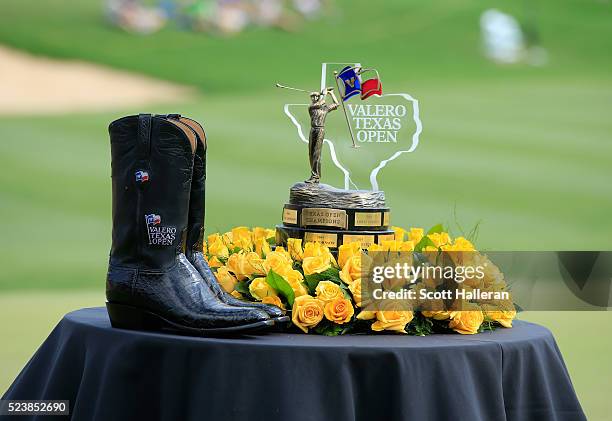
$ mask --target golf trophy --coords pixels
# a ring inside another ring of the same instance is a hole
[[[360,63],[322,63],[320,89],[313,92],[276,83],[277,88],[297,91],[308,98],[310,102],[285,104],[284,112],[295,127],[300,140],[308,145],[310,175],[305,181],[294,184],[290,189],[289,202],[284,205],[281,224],[276,228],[277,244],[285,244],[288,238],[298,238],[306,242],[321,242],[333,250],[345,243],[359,241],[363,248],[394,238],[394,231],[390,229],[390,208],[386,205],[385,194],[378,186],[378,176],[382,168],[403,154],[412,152],[416,149],[422,127],[418,115],[418,101],[407,94],[383,94],[380,76],[376,69],[362,67]],[[320,182],[323,158],[329,151],[329,160],[335,168],[329,168],[342,188]]]

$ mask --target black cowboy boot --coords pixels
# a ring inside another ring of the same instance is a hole
[[[187,232],[186,256],[198,271],[204,280],[220,300],[234,307],[253,308],[264,311],[277,322],[285,322],[289,319],[278,306],[243,301],[234,297],[225,291],[218,282],[203,255],[204,220],[205,216],[205,192],[206,170],[206,135],[201,125],[194,120],[178,115],[167,116],[188,125],[197,133],[198,143],[194,157],[194,164]]]
[[[168,330],[180,333],[199,335],[225,333],[257,329],[275,324],[265,312],[252,309],[232,307],[219,301],[183,253],[187,224],[193,165],[193,156],[197,141],[195,134],[184,124],[145,114],[121,118],[110,124],[109,131],[111,140],[113,225],[112,240],[106,290],[109,316],[113,326],[127,329]]]

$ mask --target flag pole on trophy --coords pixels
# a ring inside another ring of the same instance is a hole
[[[341,97],[341,103],[349,131],[351,137],[352,143],[353,148],[357,148],[359,147],[356,143],[354,137],[353,131],[351,126],[350,123],[344,102],[344,97],[341,92],[340,89],[338,82],[338,76],[337,78],[338,72],[336,71],[333,72],[334,76],[334,79],[339,93]]]

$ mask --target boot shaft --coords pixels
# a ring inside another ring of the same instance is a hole
[[[192,119],[177,114],[167,116],[189,126],[195,132],[197,139],[197,143],[194,158],[193,174],[192,181],[189,208],[188,226],[186,237],[186,252],[188,256],[193,252],[201,252],[203,247],[205,212],[205,197],[207,140],[205,132],[201,124]]]
[[[110,263],[117,266],[154,270],[165,269],[175,264],[177,255],[184,247],[188,216],[195,143],[195,135],[178,123],[146,114],[118,119],[109,126],[111,145],[113,230]]]

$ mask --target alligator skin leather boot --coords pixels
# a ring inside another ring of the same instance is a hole
[[[194,155],[197,143],[195,133],[185,124],[145,114],[120,118],[109,125],[112,166],[112,206],[113,220],[112,241],[106,287],[108,313],[113,327],[144,330],[162,330],[191,335],[207,335],[249,331],[275,325],[267,313],[255,309],[234,307],[221,302],[210,289],[183,253],[186,235]]]
[[[181,122],[192,128],[196,134],[198,142],[194,156],[193,176],[191,187],[191,194],[187,232],[186,256],[218,298],[225,303],[234,307],[255,308],[266,312],[277,323],[289,321],[289,317],[285,315],[279,307],[261,303],[256,303],[239,300],[228,293],[221,287],[203,255],[203,246],[205,211],[206,154],[207,148],[207,139],[203,127],[193,119],[174,114],[167,117]]]

